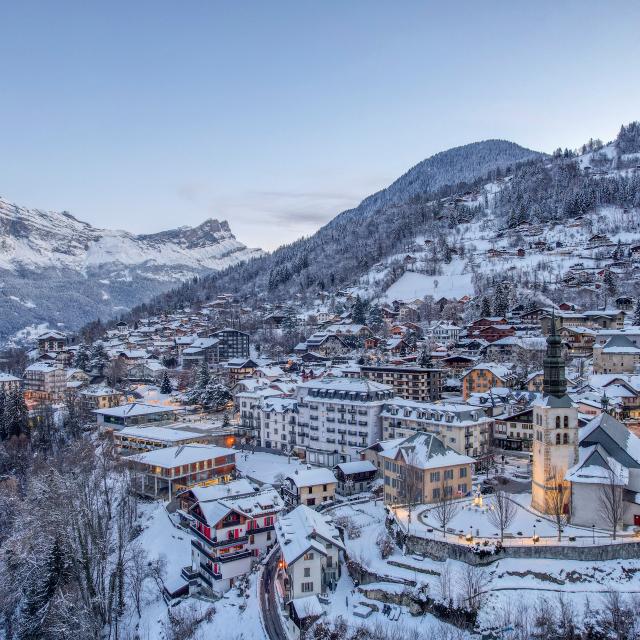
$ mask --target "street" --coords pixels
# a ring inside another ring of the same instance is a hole
[[[278,611],[278,605],[275,593],[275,579],[277,572],[277,565],[280,554],[276,551],[270,557],[264,569],[259,585],[259,606],[261,607],[265,630],[270,640],[287,640],[287,635],[283,627]]]

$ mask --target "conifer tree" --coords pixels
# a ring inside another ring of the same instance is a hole
[[[163,375],[163,378],[161,383],[160,392],[163,394],[169,394],[172,392],[172,388],[170,380],[167,372],[165,371]]]
[[[634,312],[633,321],[633,325],[636,326],[640,326],[640,297],[638,297],[635,308]]]
[[[358,294],[354,304],[351,311],[352,315],[352,320],[354,324],[359,324],[363,325],[366,324],[366,306]]]

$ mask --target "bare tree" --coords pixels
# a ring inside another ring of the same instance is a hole
[[[570,495],[568,486],[561,471],[555,467],[552,467],[546,484],[545,497],[545,512],[553,518],[557,531],[558,540],[560,543],[562,531],[568,522],[569,512],[569,503]]]
[[[607,473],[607,481],[600,486],[599,505],[599,513],[611,530],[613,540],[616,540],[617,532],[619,526],[623,519],[624,513],[623,484],[620,474],[609,469]]]
[[[458,582],[458,587],[462,600],[462,604],[472,611],[479,611],[486,599],[487,595],[487,591],[490,581],[490,577],[484,569],[474,565],[464,564],[460,572]]]
[[[488,521],[499,530],[501,543],[504,541],[504,533],[513,521],[517,513],[517,506],[504,490],[497,490],[492,498],[490,508],[487,514]]]
[[[408,513],[408,518],[407,533],[411,524],[413,507],[423,502],[423,472],[418,463],[418,457],[414,449],[408,452],[404,463],[401,468],[400,501],[406,506]]]
[[[460,506],[454,501],[453,492],[453,487],[443,480],[440,486],[436,503],[432,509],[434,517],[441,528],[443,532],[443,537],[446,537],[446,529],[448,524],[458,512]]]

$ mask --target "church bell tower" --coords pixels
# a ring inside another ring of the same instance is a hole
[[[532,507],[540,512],[549,513],[556,508],[559,485],[566,487],[565,474],[578,460],[578,420],[577,409],[566,393],[565,363],[562,354],[562,341],[556,330],[555,314],[552,314],[550,334],[547,339],[547,347],[544,364],[543,396],[534,403],[533,410],[534,430],[532,476]],[[566,509],[569,509],[568,490]]]

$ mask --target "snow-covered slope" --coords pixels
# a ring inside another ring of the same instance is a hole
[[[260,254],[260,250],[248,249],[234,237],[227,222],[210,219],[195,228],[185,227],[150,235],[136,235],[122,231],[95,228],[65,212],[50,212],[21,207],[0,198],[0,341],[29,325],[47,323],[73,329],[92,319],[105,319],[195,276],[219,270]]]

